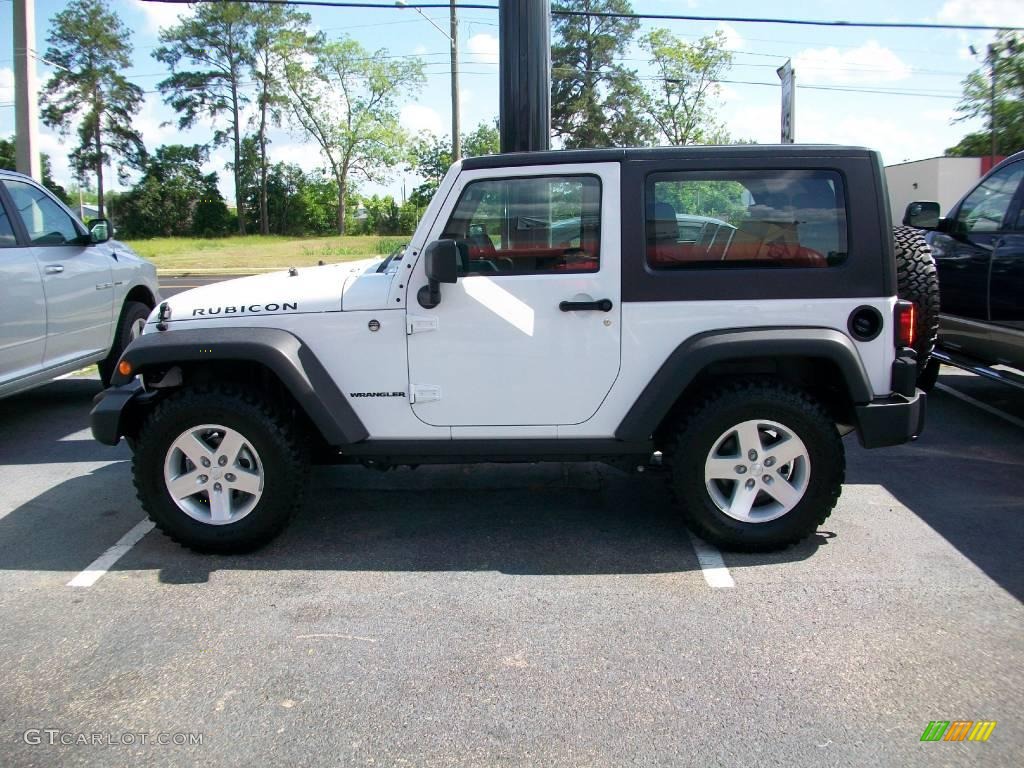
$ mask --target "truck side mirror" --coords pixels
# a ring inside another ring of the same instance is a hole
[[[103,217],[99,219],[94,219],[89,221],[87,226],[89,233],[89,239],[92,244],[99,244],[108,241],[111,237],[111,229],[109,221]]]
[[[429,309],[436,307],[441,302],[440,283],[456,283],[458,275],[459,251],[459,246],[455,240],[447,239],[442,239],[429,244],[424,251],[425,267],[425,273],[428,279],[428,285],[422,286],[417,293],[417,300],[422,307]]]
[[[906,209],[902,224],[921,229],[933,230],[939,228],[940,207],[939,203],[928,201],[917,201],[909,203]]]

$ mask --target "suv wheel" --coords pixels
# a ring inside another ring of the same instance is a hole
[[[111,349],[107,357],[98,364],[101,379],[104,387],[109,387],[116,366],[122,354],[129,344],[141,334],[151,310],[147,305],[139,302],[130,301],[125,303],[118,324]]]
[[[723,548],[744,551],[768,551],[785,547],[810,535],[828,516],[839,498],[845,470],[844,449],[834,422],[822,406],[804,391],[779,382],[744,382],[730,385],[697,405],[678,427],[667,450],[673,486],[689,525],[699,536]]]
[[[155,524],[172,539],[198,552],[247,552],[268,542],[281,532],[301,503],[309,461],[302,442],[287,421],[254,394],[223,387],[206,391],[184,390],[163,401],[150,415],[139,434],[132,464],[139,500]]]

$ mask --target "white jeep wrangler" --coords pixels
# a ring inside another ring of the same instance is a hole
[[[241,551],[261,545],[279,533],[300,505],[311,462],[359,463],[380,468],[435,462],[602,461],[632,467],[659,463],[668,470],[683,516],[699,535],[728,549],[763,550],[787,546],[814,531],[836,504],[845,474],[842,436],[854,430],[867,448],[894,445],[916,437],[923,425],[925,396],[915,388],[914,308],[896,297],[897,268],[879,155],[853,147],[749,147],[548,151],[468,159],[450,169],[405,251],[380,261],[324,266],[240,279],[183,293],[161,304],[120,360],[113,387],[103,393],[92,414],[93,435],[110,445],[127,435],[134,449],[134,475],[142,505],[163,532],[201,551]]]

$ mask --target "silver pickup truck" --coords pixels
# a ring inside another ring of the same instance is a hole
[[[159,299],[156,269],[125,245],[110,239],[110,223],[100,218],[85,226],[55,197],[29,177],[9,171],[0,171],[0,397],[14,394],[90,364],[98,364],[104,383],[108,383],[122,351],[140,332],[149,313]]]

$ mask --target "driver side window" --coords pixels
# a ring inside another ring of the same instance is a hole
[[[957,215],[958,230],[965,234],[975,232],[995,232],[1003,229],[1004,218],[1024,175],[1024,163],[1017,163],[992,175],[976,188],[963,202]]]
[[[29,241],[36,246],[61,245],[79,242],[83,233],[68,214],[42,190],[25,182],[7,179],[4,183],[13,200],[15,208],[28,232]]]
[[[592,176],[552,176],[473,181],[465,187],[442,236],[465,245],[460,251],[459,275],[529,274],[597,272],[599,268],[600,241],[600,180]]]

